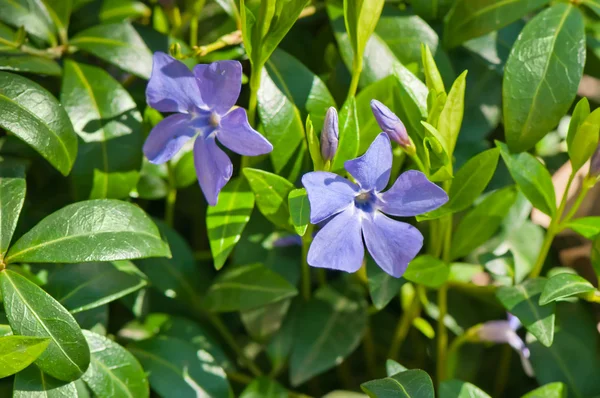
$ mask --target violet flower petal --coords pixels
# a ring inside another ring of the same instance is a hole
[[[271,152],[273,147],[269,141],[249,125],[247,115],[245,110],[241,108],[236,108],[222,117],[217,133],[217,137],[220,143],[232,151],[245,156],[255,156],[265,154]]]
[[[403,147],[407,147],[411,145],[411,141],[404,125],[397,115],[390,110],[389,108],[379,101],[373,99],[370,103],[373,114],[380,128],[388,135],[391,140],[393,140]]]
[[[361,234],[361,219],[357,216],[355,207],[349,207],[337,215],[326,224],[315,236],[309,250],[307,258],[308,264],[314,267],[333,269],[352,273],[357,271],[361,267],[364,255],[364,249]]]
[[[191,126],[191,116],[187,114],[178,113],[169,116],[158,123],[151,131],[143,146],[143,152],[150,162],[156,164],[160,164],[168,161],[181,149],[186,142],[196,134],[196,130]]]
[[[425,175],[419,171],[415,170],[409,170],[400,175],[391,188],[380,195],[381,201],[380,200],[381,211],[387,214],[395,216],[407,217],[419,215],[438,208],[448,201],[448,196],[444,190],[435,184],[429,181]]]
[[[231,177],[233,169],[232,163],[226,154],[217,145],[214,135],[210,135],[207,137],[198,137],[194,144],[194,162],[197,176],[200,186],[209,205],[214,206],[217,204],[219,192]]]
[[[508,322],[511,329],[514,331],[518,330],[521,326],[522,326],[520,321],[517,317],[510,313],[507,313]]]
[[[161,52],[155,52],[153,56],[153,64],[151,76],[146,89],[146,99],[148,104],[153,108],[162,112],[173,112],[186,113],[197,107],[200,108],[205,108],[199,89],[193,74],[186,65],[166,54]]]
[[[352,204],[359,191],[357,186],[346,179],[339,176],[333,173],[319,171],[305,174],[302,178],[302,183],[307,192],[310,205],[310,219],[311,223],[316,224],[340,212]]]
[[[321,156],[324,161],[332,161],[338,149],[339,139],[338,115],[335,107],[330,107],[327,112],[325,117],[324,124],[321,134],[320,140],[321,146]]]
[[[393,220],[383,214],[378,212],[374,212],[371,217],[364,217],[362,224],[362,230],[366,245],[369,252],[375,261],[385,272],[394,277],[399,278],[405,272],[409,262],[413,260],[423,246],[423,237],[419,230],[409,224]]]
[[[362,189],[366,191],[374,190],[379,191],[383,190],[386,186],[389,180],[392,163],[392,151],[390,141],[388,137],[385,133],[380,133],[370,146],[366,153],[360,157],[345,162],[344,167],[357,181]]]
[[[239,61],[230,61],[219,61],[209,64],[200,64],[195,66],[193,71],[197,81],[203,101],[209,109],[214,111],[223,116],[228,111],[234,106],[239,96],[241,89],[242,67]]]

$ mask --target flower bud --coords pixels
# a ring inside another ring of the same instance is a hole
[[[321,133],[321,154],[324,162],[331,161],[337,151],[339,138],[338,115],[336,110],[334,107],[330,107],[327,112],[325,117],[323,129]]]
[[[600,176],[600,143],[596,149],[596,150],[592,156],[590,164],[589,175],[595,177]]]
[[[371,102],[372,111],[379,126],[389,137],[393,141],[397,142],[403,148],[407,149],[413,146],[413,144],[402,121],[386,106],[377,100],[373,99]]]

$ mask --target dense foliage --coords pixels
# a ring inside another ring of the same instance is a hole
[[[595,397],[600,396],[599,310],[600,218],[580,208],[600,176],[598,88],[594,84],[600,76],[600,0],[147,0],[0,0],[0,397],[318,397],[337,398]],[[568,232],[585,242],[583,266],[571,267],[558,252],[557,238]],[[552,175],[565,163],[567,179],[561,187]]]

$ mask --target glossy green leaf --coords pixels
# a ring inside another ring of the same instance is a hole
[[[34,365],[30,366],[16,375],[14,383],[13,398],[77,398],[81,397],[78,393],[75,382],[67,382],[58,380],[42,372],[39,368]]]
[[[241,237],[243,231],[250,218],[255,202],[254,195],[250,189],[245,179],[241,178],[236,178],[229,182],[220,193],[218,202],[216,206],[209,206],[207,209],[206,222],[210,244],[214,265],[217,270],[221,269],[225,263],[229,255]]]
[[[294,186],[287,180],[277,175],[258,169],[244,168],[243,172],[248,181],[256,199],[256,204],[261,213],[270,221],[277,226],[293,231],[290,221],[290,215],[288,201],[288,197]]]
[[[111,302],[138,290],[147,285],[145,277],[131,262],[124,261],[111,263],[88,263],[67,265],[49,275],[47,291],[67,309],[72,313],[85,311]]]
[[[140,1],[127,0],[125,3],[121,0],[105,0],[102,5],[99,16],[100,20],[104,23],[120,22],[127,19],[134,19],[142,17],[149,17],[151,13],[150,9],[147,5]]]
[[[506,145],[497,141],[496,145],[500,148],[502,157],[513,179],[521,191],[536,208],[549,215],[553,215],[556,210],[556,201],[554,187],[550,174],[546,168],[533,156],[527,153],[511,154]]]
[[[593,239],[597,237],[600,233],[600,217],[594,216],[586,217],[577,218],[565,224],[565,228],[569,228],[583,236],[589,239]]]
[[[0,2],[0,20],[15,27],[23,26],[28,33],[36,38],[40,39],[52,45],[57,45],[57,40],[55,34],[54,25],[41,1],[17,0],[12,0],[8,1],[4,0]]]
[[[567,390],[566,385],[560,382],[556,382],[554,383],[550,383],[546,385],[540,387],[522,396],[521,398],[567,398]]]
[[[6,263],[23,262],[56,262],[61,263],[122,260],[149,257],[167,257],[171,255],[168,245],[161,238],[157,228],[152,221],[139,207],[122,201],[105,199],[80,202],[69,205],[46,217],[16,242],[10,249],[6,257]]]
[[[96,168],[93,173],[93,187],[91,193],[90,191],[89,199],[124,199],[129,197],[132,191],[136,189],[140,176],[139,172],[134,170],[126,172],[114,172],[106,173]]]
[[[333,367],[355,350],[359,344],[367,326],[367,317],[366,306],[360,297],[351,291],[352,285],[345,284],[346,291],[342,294],[330,286],[321,287],[315,294],[314,298],[303,307],[296,324],[301,332],[296,334],[290,364],[290,380],[292,385],[296,386]]]
[[[152,54],[136,30],[127,22],[122,23],[108,24],[95,26],[87,29],[75,35],[70,42],[70,44],[80,49],[117,66],[125,71],[145,79],[150,78],[152,63]]]
[[[291,191],[288,197],[288,204],[292,223],[297,234],[303,237],[310,222],[310,205],[306,191],[303,187],[302,189],[296,189]]]
[[[349,98],[340,111],[339,116],[339,138],[338,149],[333,159],[331,169],[336,170],[342,169],[345,161],[356,158],[357,157],[360,144],[360,133],[356,102],[355,97]]]
[[[362,59],[366,45],[377,24],[385,2],[384,0],[344,0],[344,16],[345,24],[353,51],[355,59],[363,60]],[[358,68],[363,65],[357,65]]]
[[[287,390],[277,382],[264,377],[256,379],[245,388],[241,394],[239,398],[288,398],[289,396]]]
[[[586,53],[583,15],[578,8],[571,4],[557,3],[536,16],[526,25],[513,47],[505,68],[503,86],[503,109],[506,140],[512,152],[521,152],[531,148],[550,131],[555,127],[569,108],[575,96],[582,76]],[[535,63],[531,64],[530,59],[535,59]]]
[[[12,335],[10,336],[0,337],[0,379],[16,373],[22,370],[28,366],[40,356],[48,346],[50,342],[50,338],[40,337],[32,337]]]
[[[415,13],[421,17],[427,20],[434,19],[440,19],[444,17],[450,9],[453,4],[454,4],[454,0],[439,0],[435,1],[427,0],[414,0],[410,3]]]
[[[441,260],[429,255],[420,255],[410,262],[406,271],[403,276],[406,280],[432,288],[439,287],[447,281],[449,273],[449,267]]]
[[[490,398],[490,396],[482,390],[476,386],[470,383],[459,380],[449,380],[441,383],[439,389],[439,398]]]
[[[445,45],[449,47],[455,47],[470,39],[485,35],[490,32],[498,30],[523,17],[550,2],[547,0],[508,0],[504,1],[490,0],[457,0],[445,19],[444,30],[444,35]]]
[[[77,153],[77,138],[67,114],[54,97],[41,86],[26,78],[6,72],[0,72],[0,112],[3,116],[0,120],[0,126],[14,134],[33,148],[53,166],[64,175],[68,174],[73,166]]]
[[[196,398],[200,396],[208,396],[216,398],[230,398],[231,394],[226,375],[222,368],[214,363],[212,357],[207,357],[188,342],[170,337],[158,337],[139,342],[127,347],[136,357],[147,372],[151,388],[161,396],[171,396],[185,398]]]
[[[575,274],[567,273],[560,273],[548,279],[544,287],[539,300],[539,305],[545,305],[551,302],[578,295],[595,291],[594,286],[587,280]]]
[[[218,275],[206,294],[205,305],[210,311],[219,312],[237,311],[251,309],[292,297],[298,293],[295,287],[278,274],[261,264],[253,264],[230,269]]]
[[[62,70],[58,63],[53,60],[39,56],[21,53],[16,51],[14,52],[8,52],[0,53],[0,70],[5,70],[10,72],[29,73],[52,76],[61,76]]]
[[[434,398],[434,390],[432,381],[430,377],[425,371],[416,369],[417,370],[408,370],[383,379],[372,380],[361,384],[361,389],[371,398]]]
[[[7,177],[0,174],[0,262],[4,255],[8,250],[24,202],[26,190],[26,183],[24,178]]]
[[[2,292],[6,314],[15,334],[26,336],[50,338],[50,343],[44,352],[35,360],[35,364],[46,373],[60,380],[70,381],[78,379],[87,370],[90,360],[90,352],[84,337],[75,319],[58,302],[36,285],[18,274],[10,270],[0,271],[0,288]]]
[[[401,287],[406,281],[401,278],[395,278],[385,272],[369,257],[367,259],[367,272],[369,293],[374,306],[379,310],[380,310],[386,307],[394,297],[397,297]]]
[[[538,304],[542,292],[547,281],[541,277],[527,280],[520,285],[503,287],[499,288],[496,295],[499,300],[508,312],[516,316],[527,330],[532,334],[543,344],[547,347],[552,345],[554,335],[555,317],[555,307],[554,303],[542,306]]]
[[[484,199],[461,220],[452,236],[451,251],[450,259],[455,259],[466,256],[478,247],[490,239],[496,232],[516,200],[516,190],[512,187],[507,187],[492,193]]]
[[[580,169],[592,156],[597,147],[600,136],[600,110],[593,110],[581,123],[574,134],[568,136],[567,142],[569,142],[568,149],[569,156],[574,170]],[[569,133],[571,133],[571,129],[569,129]]]
[[[42,0],[49,16],[54,25],[59,37],[63,43],[67,43],[67,32],[72,9],[72,0]]]
[[[115,342],[101,335],[88,331],[83,331],[91,352],[91,359],[90,366],[86,372],[82,377],[91,390],[98,396],[108,396],[117,398],[124,397],[139,397],[141,398],[149,396],[149,388],[147,376],[139,363],[134,356],[125,349]]]
[[[437,127],[440,135],[442,138],[441,143],[445,148],[450,157],[453,153],[459,133],[461,129],[464,111],[464,101],[466,85],[466,80],[467,72],[465,71],[456,79],[448,93],[444,106],[440,114]]]

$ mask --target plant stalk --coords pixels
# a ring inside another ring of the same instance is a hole
[[[312,241],[312,234],[314,226],[311,224],[309,224],[304,235],[302,237],[302,296],[305,301],[309,301],[311,296],[311,282],[310,267],[307,261],[307,257],[309,248]]]

